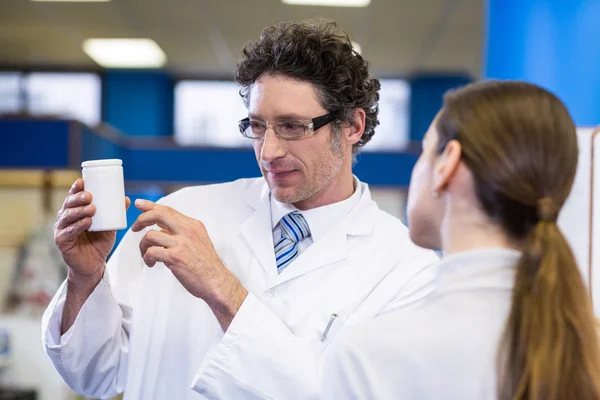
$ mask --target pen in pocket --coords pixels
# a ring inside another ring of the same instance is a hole
[[[322,343],[326,338],[328,333],[332,326],[336,318],[338,317],[337,314],[333,313],[331,316],[329,321],[322,335],[321,339]]]

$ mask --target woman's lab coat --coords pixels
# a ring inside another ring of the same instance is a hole
[[[346,329],[331,347],[324,359],[321,397],[325,400],[378,400],[407,399],[430,400],[469,400],[496,399],[497,356],[499,344],[510,309],[516,264],[521,254],[514,250],[496,248],[459,253],[444,258],[440,263],[436,290],[419,306],[409,310],[400,310]]]
[[[310,246],[281,274],[277,274],[274,256],[268,185],[261,178],[240,180],[230,183],[184,189],[164,198],[161,202],[203,222],[222,260],[250,293],[225,334],[205,302],[190,295],[164,265],[146,268],[140,255],[139,243],[144,233],[128,232],[109,261],[105,277],[86,302],[71,329],[60,338],[60,322],[66,294],[66,285],[60,288],[43,317],[43,339],[46,350],[57,370],[71,388],[90,397],[105,398],[125,390],[125,399],[160,399],[181,400],[202,398],[219,399],[317,399],[319,387],[319,362],[322,354],[343,327],[419,301],[432,291],[437,255],[411,244],[406,228],[396,219],[378,209],[365,184],[358,182],[361,197],[354,209],[324,237]],[[337,316],[324,336],[333,313]]]

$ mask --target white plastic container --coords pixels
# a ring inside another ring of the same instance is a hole
[[[96,213],[92,218],[92,224],[88,231],[107,231],[123,229],[127,227],[122,159],[106,159],[104,160],[96,160],[86,161],[82,163],[82,175],[84,183],[84,190],[91,193],[93,197],[92,202],[96,208]]]

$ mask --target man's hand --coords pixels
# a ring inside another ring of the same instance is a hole
[[[96,211],[95,207],[92,203],[92,197],[91,193],[84,191],[84,184],[82,179],[77,179],[71,188],[57,216],[57,221],[54,227],[54,234],[55,242],[69,268],[69,276],[79,276],[82,280],[89,279],[94,280],[96,276],[98,281],[103,272],[106,259],[114,245],[116,237],[116,231],[98,232],[87,232],[92,223],[92,217]],[[129,198],[124,198],[127,209],[130,202]]]
[[[158,262],[164,263],[172,272],[189,293],[204,300],[211,308],[225,332],[228,328],[248,293],[238,280],[224,265],[218,256],[202,222],[186,216],[171,208],[145,200],[137,200],[134,205],[143,212],[132,226],[133,231],[138,232],[150,226],[157,225],[161,230],[149,230],[140,242],[140,250],[145,263],[148,267],[152,267]]]
[[[68,194],[57,216],[57,221],[54,227],[54,236],[55,242],[62,255],[63,259],[68,266],[67,293],[61,324],[61,335],[70,329],[84,304],[102,278],[104,271],[106,259],[115,242],[117,231],[95,232],[86,231],[90,228],[96,210],[92,202],[92,197],[91,193],[84,191],[84,183],[82,179],[77,179],[70,189]],[[130,199],[125,196],[124,200],[128,209],[130,203]]]

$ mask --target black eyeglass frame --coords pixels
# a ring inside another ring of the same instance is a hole
[[[275,127],[276,124],[271,124],[267,121],[257,120],[253,120],[252,122],[259,122],[264,123],[265,133],[270,126],[278,137],[285,140],[302,140],[313,136],[316,132],[319,129],[333,121],[339,116],[339,112],[333,112],[308,120],[299,120],[285,121],[288,122],[301,122],[304,126],[304,134],[298,137],[290,138],[280,135]],[[256,137],[247,135],[244,133],[248,130],[250,122],[250,118],[248,117],[239,121],[238,124],[241,134],[245,137],[251,139],[262,139],[265,135]]]

